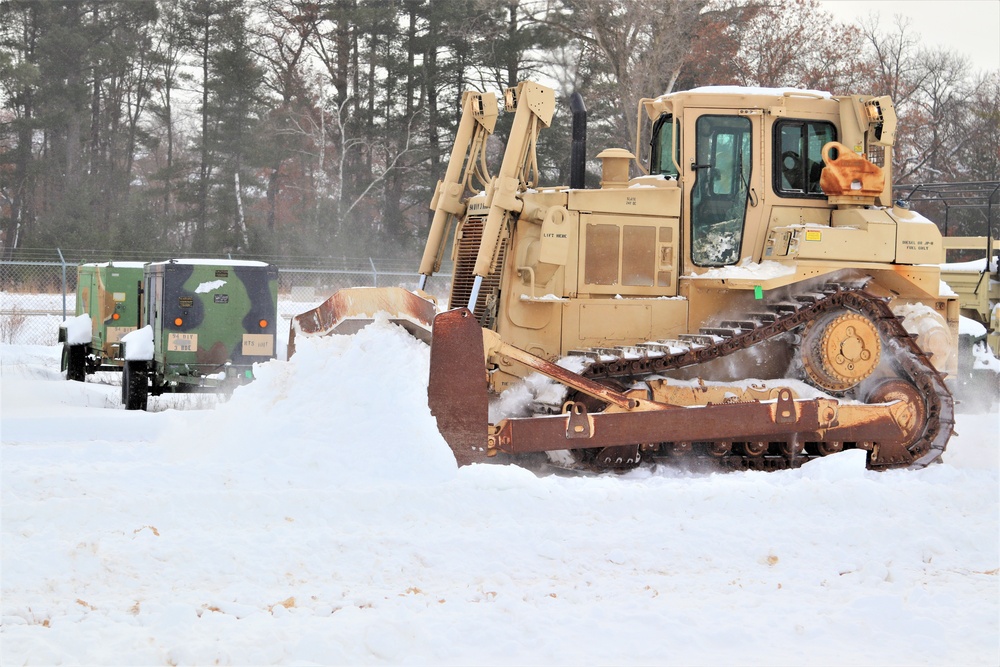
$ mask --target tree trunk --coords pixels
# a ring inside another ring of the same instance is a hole
[[[211,32],[210,28],[211,18],[210,13],[206,11],[204,32],[201,44],[202,91],[201,138],[197,212],[195,236],[197,244],[204,243],[207,226],[208,208],[208,196],[209,152],[208,148],[209,134],[209,91],[208,87],[209,65],[209,52]]]
[[[101,88],[102,74],[99,64],[99,59],[95,58],[91,69],[93,79],[91,101],[91,130],[89,155],[90,161],[90,173],[94,178],[99,174],[100,146],[101,136],[100,132],[101,114]],[[92,12],[94,26],[99,22],[98,6],[94,5]]]
[[[3,220],[3,258],[7,260],[11,259],[25,228],[31,226],[35,216],[33,195],[35,184],[32,167],[32,129],[34,113],[34,89],[28,83],[22,83],[21,99],[21,118],[17,126],[17,145],[14,151],[14,169],[10,216]],[[23,44],[25,61],[34,63],[37,34],[37,6],[31,3],[26,9]]]
[[[438,93],[437,89],[438,81],[437,56],[437,25],[432,21],[429,28],[428,43],[428,48],[425,58],[425,74],[423,82],[426,90],[428,121],[428,147],[430,159],[430,181],[433,185],[442,177],[440,136],[439,132]],[[433,214],[428,212],[428,223]]]
[[[518,18],[517,13],[519,4],[516,0],[512,0],[508,6],[509,15],[508,18],[508,43],[506,68],[508,72],[507,86],[511,88],[516,87],[519,77],[519,63],[520,51],[514,46],[517,44],[518,22]]]
[[[239,169],[239,163],[237,163],[236,169],[234,175],[234,188],[236,208],[236,228],[240,243],[236,249],[238,251],[247,249],[249,242],[247,230],[244,217]]]

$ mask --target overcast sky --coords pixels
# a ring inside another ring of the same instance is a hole
[[[975,70],[1000,70],[1000,0],[821,0],[820,4],[842,22],[850,22],[874,12],[879,14],[880,22],[886,30],[891,28],[896,13],[912,19],[911,29],[919,35],[927,47],[943,47],[969,57]]]

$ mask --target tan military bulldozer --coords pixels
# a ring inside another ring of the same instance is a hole
[[[424,337],[432,327],[429,407],[460,465],[499,459],[579,470],[623,470],[651,461],[689,461],[740,469],[781,469],[850,448],[865,449],[869,468],[923,467],[941,456],[953,431],[954,402],[946,378],[955,371],[960,304],[941,290],[942,236],[934,223],[891,201],[891,157],[896,121],[891,99],[864,95],[839,96],[793,89],[702,88],[640,101],[634,149],[610,148],[597,155],[603,166],[601,188],[586,188],[579,177],[567,187],[539,184],[536,150],[538,134],[551,124],[556,105],[553,90],[525,81],[504,94],[505,110],[515,114],[501,164],[492,172],[484,152],[500,109],[494,94],[467,92],[450,162],[431,204],[434,214],[420,268],[421,290],[346,290],[292,322],[293,337],[354,331],[380,310]],[[422,293],[426,279],[438,272],[449,246],[454,267],[446,312]],[[538,372],[550,383],[505,415],[494,398]]]

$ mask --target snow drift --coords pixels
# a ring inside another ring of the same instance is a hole
[[[961,415],[944,463],[919,471],[869,472],[860,452],[844,452],[784,473],[701,474],[663,468],[584,478],[539,477],[516,467],[481,465],[458,469],[426,408],[428,349],[395,327],[380,321],[356,336],[304,341],[293,359],[257,366],[257,380],[214,408],[200,396],[151,398],[150,414],[122,410],[115,375],[67,383],[58,371],[59,348],[2,347],[2,664],[8,664],[795,664],[996,664],[999,658],[997,414]]]

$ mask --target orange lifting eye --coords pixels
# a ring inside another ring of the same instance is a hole
[[[175,326],[181,326],[183,323],[183,319],[179,317],[175,318],[174,322]]]
[[[120,314],[116,312],[112,314],[112,318],[113,320],[117,320],[120,319]]]
[[[261,319],[259,322],[259,326],[262,328],[266,328],[268,325],[268,321],[265,319]]]

